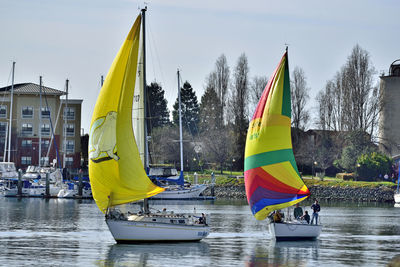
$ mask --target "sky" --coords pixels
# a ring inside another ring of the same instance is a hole
[[[308,108],[315,114],[315,96],[345,63],[353,48],[357,43],[370,54],[371,61],[376,70],[375,80],[379,83],[379,73],[387,72],[391,63],[400,57],[400,40],[398,16],[400,1],[394,0],[374,1],[370,0],[304,1],[295,0],[281,1],[257,0],[240,1],[234,0],[206,0],[198,1],[176,0],[147,0],[146,26],[147,30],[147,83],[154,81],[161,82],[170,110],[177,96],[177,85],[176,70],[180,68],[182,80],[190,82],[195,91],[199,102],[204,92],[205,79],[214,68],[216,59],[222,54],[226,56],[232,73],[238,58],[243,53],[247,55],[251,78],[255,76],[271,76],[285,50],[285,44],[289,45],[289,63],[291,71],[297,66],[303,69],[307,78],[310,98]],[[106,75],[111,64],[139,12],[145,5],[144,1],[128,0],[0,0],[0,87],[10,85],[12,61],[16,62],[15,83],[39,82],[39,76],[43,76],[43,85],[64,91],[66,78],[70,80],[69,99],[83,99],[82,110],[82,127],[87,134],[96,99],[99,92],[101,75]]]

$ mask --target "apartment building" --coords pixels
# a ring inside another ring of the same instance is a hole
[[[55,163],[60,167],[75,168],[79,168],[81,164],[81,147],[80,140],[81,118],[81,108],[82,100],[74,99],[66,101],[60,97],[64,97],[66,92],[32,83],[23,83],[19,84],[15,84],[13,90],[13,95],[11,95],[11,86],[0,88],[0,160],[13,161],[17,167],[23,169],[30,165],[40,165],[47,165]],[[11,135],[9,129],[10,117],[10,110],[12,107]],[[8,141],[11,136],[11,149],[8,150]]]

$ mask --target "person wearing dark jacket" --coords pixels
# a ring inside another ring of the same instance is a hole
[[[303,217],[303,211],[301,207],[300,208],[298,203],[297,202],[296,207],[294,210],[294,215],[295,219],[299,219],[302,215]]]
[[[315,224],[318,224],[318,214],[320,210],[320,204],[319,206],[318,201],[316,198],[315,201],[312,205],[311,208],[313,211],[311,222],[312,225],[314,221],[314,217],[315,219]]]

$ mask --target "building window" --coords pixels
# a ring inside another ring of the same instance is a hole
[[[75,134],[75,129],[74,131],[75,125],[73,124],[66,124],[65,126],[65,130],[66,136],[74,136]]]
[[[48,166],[49,164],[49,157],[41,157],[40,160],[40,165],[43,166]]]
[[[26,156],[22,156],[21,159],[21,165],[31,165],[31,157]]]
[[[27,139],[23,139],[25,140],[22,140],[21,144],[22,148],[30,148],[28,149],[32,148],[32,140]]]
[[[0,105],[0,118],[6,118],[7,116],[7,106],[3,105]]]
[[[8,124],[5,122],[0,122],[0,134],[1,136],[5,136],[6,135],[7,127]]]
[[[41,148],[45,150],[47,150],[49,148],[50,140],[41,140]]]
[[[64,119],[71,120],[75,120],[75,108],[71,107],[65,107],[64,110]]]
[[[66,140],[65,145],[65,149],[66,153],[74,153],[74,141],[72,140]]]
[[[23,107],[22,110],[22,118],[33,118],[33,107],[29,107],[29,106],[27,107]]]
[[[42,118],[50,118],[50,109],[47,107],[43,107],[42,106],[41,111]]]
[[[44,135],[50,135],[50,125],[48,124],[42,124],[41,129],[41,134]]]
[[[33,131],[33,128],[31,123],[23,123],[22,126],[22,135],[32,135]]]
[[[72,167],[73,165],[73,157],[65,157],[65,163],[66,167]]]

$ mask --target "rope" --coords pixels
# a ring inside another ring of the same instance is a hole
[[[55,138],[53,138],[54,144],[56,150],[57,162],[61,162],[59,156],[59,152]],[[49,106],[48,104],[46,90],[44,85],[42,83],[44,95],[45,99],[46,107],[49,111]],[[51,129],[52,137],[54,137],[54,131],[53,124],[51,118],[51,113],[49,117],[50,125]],[[41,109],[39,112],[39,116],[41,116]],[[40,128],[41,130],[41,125]],[[49,163],[50,165],[50,160]],[[50,144],[49,145],[50,147]]]

